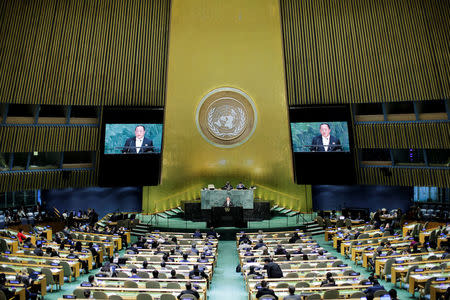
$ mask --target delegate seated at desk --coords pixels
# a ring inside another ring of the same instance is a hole
[[[223,207],[233,207],[234,205],[231,201],[230,197],[227,197],[225,203],[224,201]]]
[[[236,187],[236,189],[240,190],[247,189],[243,183],[241,181]]]
[[[222,190],[232,190],[233,188],[233,187],[228,180],[225,185],[225,186],[222,187]]]

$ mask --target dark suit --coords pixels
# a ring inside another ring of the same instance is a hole
[[[283,277],[283,273],[280,267],[277,263],[271,262],[270,262],[265,265],[264,264],[264,269],[266,269],[268,278],[281,278]]]
[[[233,207],[234,206],[232,202],[230,201],[227,206],[227,201],[225,201],[223,205],[223,207]]]
[[[122,148],[122,153],[137,153],[136,144],[136,137],[131,137],[133,138],[128,138],[125,143],[123,150]],[[139,154],[142,153],[146,153],[153,152],[153,144],[152,140],[149,139],[145,137],[144,136],[142,144],[140,148]]]
[[[179,299],[181,299],[181,296],[185,294],[189,294],[194,295],[197,299],[201,297],[200,296],[198,292],[194,290],[190,289],[191,290],[185,290],[180,293],[177,297]]]
[[[322,140],[322,136],[320,135],[313,138],[310,149],[311,152],[325,152],[325,149]],[[342,151],[343,150],[339,139],[331,135],[330,134],[330,139],[327,151],[326,152]]]
[[[370,287],[363,292],[367,295],[373,295],[376,291],[381,290],[385,290],[384,287],[378,284],[379,285],[375,285],[371,287]]]
[[[266,295],[271,295],[275,297],[275,299],[279,299],[278,298],[275,294],[273,290],[268,288],[267,288],[264,287],[259,289],[256,295],[257,300],[258,299],[263,296]]]

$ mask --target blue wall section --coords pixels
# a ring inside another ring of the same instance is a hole
[[[401,208],[404,212],[407,211],[410,206],[413,196],[413,187],[407,187],[375,186],[362,186],[358,185],[350,186],[316,185],[312,187],[313,206],[314,210],[340,210],[345,207],[364,208],[369,208],[371,212],[381,208],[392,209]]]
[[[121,188],[94,188],[74,189],[50,190],[42,191],[41,197],[45,204],[46,208],[52,211],[55,206],[60,212],[67,210],[69,211],[74,210],[78,211],[79,209],[86,210],[89,208],[93,208],[99,214],[99,218],[103,217],[105,214],[113,212],[122,211],[130,212],[135,211],[140,212],[142,209],[142,188],[138,187],[125,187]]]

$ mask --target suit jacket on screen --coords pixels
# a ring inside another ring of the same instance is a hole
[[[136,148],[136,137],[131,137],[133,138],[128,138],[125,143],[123,150],[122,148],[122,153],[137,153]],[[139,153],[146,153],[153,152],[153,144],[152,140],[148,139],[149,138],[144,137]]]
[[[319,136],[314,137],[311,144],[312,145],[310,150],[313,152],[325,152],[325,148],[324,148],[321,135],[317,135]],[[334,136],[330,135],[330,143],[328,146],[328,150],[327,152],[341,151],[343,150],[339,139]]]

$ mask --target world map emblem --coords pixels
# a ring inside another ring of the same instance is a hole
[[[239,89],[228,87],[230,88],[219,88],[211,91],[203,97],[197,108],[196,121],[200,134],[210,143],[218,147],[227,148],[235,147],[244,143],[248,140],[255,130],[257,120],[257,116],[255,106],[251,98],[245,93]]]

